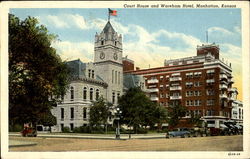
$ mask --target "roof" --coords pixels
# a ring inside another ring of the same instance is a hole
[[[103,30],[102,33],[104,33],[105,36],[104,36],[107,41],[109,39],[110,40],[114,40],[114,36],[116,33],[116,32],[112,26],[110,22],[111,21],[108,21]],[[108,35],[110,35],[110,38],[109,37]]]
[[[135,87],[138,87],[138,82],[140,81],[140,77],[138,75],[130,74],[124,74],[123,79],[124,77],[123,81],[125,81],[123,83],[124,87],[128,88],[127,89]]]
[[[70,70],[71,76],[72,77],[77,77],[82,78],[86,77],[85,74],[86,67],[86,63],[84,63],[78,59],[79,60],[75,60],[67,62],[67,64]]]
[[[111,33],[116,33],[110,22],[111,21],[108,21],[103,30],[104,33],[113,32]]]
[[[70,70],[70,72],[71,76],[70,74],[72,80],[75,79],[89,79],[87,75],[86,74],[86,70],[87,64],[82,62],[79,58],[78,60],[68,61],[67,64]],[[96,74],[95,79],[87,80],[89,81],[98,82],[105,83],[103,79],[98,75],[97,76]]]

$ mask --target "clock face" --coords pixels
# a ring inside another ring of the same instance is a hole
[[[118,58],[118,57],[117,53],[114,53],[113,57],[116,61]]]
[[[100,54],[100,59],[104,59],[105,57],[105,55],[102,51]]]

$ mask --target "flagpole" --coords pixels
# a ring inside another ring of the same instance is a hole
[[[108,21],[110,21],[110,12],[108,8]]]

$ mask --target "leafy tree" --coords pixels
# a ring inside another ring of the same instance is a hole
[[[196,116],[192,113],[191,112],[191,117],[188,121],[188,123],[189,123],[195,126],[201,127],[202,126],[202,122],[201,118],[200,120],[201,116]]]
[[[154,103],[148,98],[144,92],[142,92],[140,88],[130,88],[119,100],[119,106],[122,112],[122,115],[121,122],[128,125],[128,126],[132,126],[135,131],[140,127],[142,126],[146,127],[147,126],[153,126],[157,123],[159,123],[163,121],[166,117],[166,110],[160,106],[159,106],[155,103]]]
[[[171,105],[168,110],[168,116],[169,120],[168,121],[170,126],[174,126],[173,127],[179,124],[180,119],[186,115],[187,108],[181,105]]]
[[[66,93],[68,83],[69,83],[68,77],[69,71],[65,62],[63,62],[57,54],[55,49],[51,47],[51,43],[56,40],[57,36],[50,34],[45,26],[39,24],[37,18],[29,17],[24,20],[21,20],[17,17],[9,13],[9,119],[11,124],[18,123],[22,124],[30,122],[35,124],[41,120],[44,113],[48,113],[53,106],[55,106],[59,96]]]
[[[56,117],[52,115],[50,111],[42,114],[41,113],[39,118],[41,119],[40,122],[40,123],[45,126],[49,126],[51,132],[51,126],[58,124],[57,123]]]
[[[90,119],[89,121],[91,126],[95,126],[97,127],[103,125],[107,125],[107,122],[111,112],[112,106],[112,104],[108,102],[105,101],[103,97],[99,97],[101,98],[98,98],[98,100],[93,102],[90,109],[89,116],[90,114]]]

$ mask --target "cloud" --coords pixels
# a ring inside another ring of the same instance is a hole
[[[79,58],[80,59],[84,62],[92,62],[93,60],[93,56],[94,44],[87,42],[79,42],[61,41],[57,41],[52,43],[52,47],[54,47],[57,51],[57,52],[63,60],[69,61],[70,60],[74,60]]]
[[[218,27],[212,27],[208,29],[209,36],[208,39],[209,42],[222,43],[227,43],[235,45],[241,46],[241,28],[238,26],[236,26],[230,31],[224,28]]]
[[[239,26],[236,26],[235,25],[234,30],[236,33],[241,34],[241,28]]]
[[[60,14],[56,15],[42,15],[37,17],[38,20],[42,23],[48,26],[54,26],[54,27],[63,29],[64,28],[72,28],[85,29],[89,29],[90,27],[86,22],[85,18],[82,16],[78,14]]]
[[[208,29],[208,32],[211,33],[215,33],[220,34],[225,36],[229,36],[228,35],[230,36],[233,35],[233,32],[230,31],[226,29],[219,27],[212,27]]]
[[[61,20],[58,16],[50,15],[48,15],[47,18],[48,23],[50,23],[56,27],[59,28],[68,28],[69,26],[66,22]],[[38,19],[43,20],[41,18]]]

